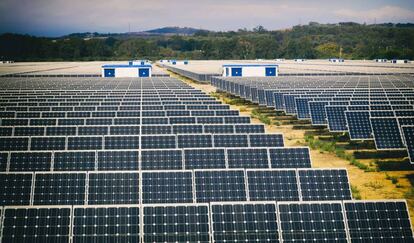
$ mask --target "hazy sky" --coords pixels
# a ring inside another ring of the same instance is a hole
[[[312,20],[322,23],[334,23],[344,21],[351,21],[363,23],[404,22],[414,22],[414,0],[269,0],[154,0],[150,1],[136,0],[0,0],[0,33],[8,32],[23,33],[45,36],[58,36],[75,32],[127,32],[129,23],[132,31],[139,31],[168,26],[192,27],[213,30],[236,30],[240,28],[252,28],[261,24],[268,29],[283,29],[299,24],[305,24]]]

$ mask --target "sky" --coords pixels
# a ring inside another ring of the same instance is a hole
[[[0,0],[0,33],[8,32],[41,36],[59,36],[71,33],[82,32],[118,33],[132,31],[140,31],[169,26],[191,27],[219,31],[236,30],[242,28],[252,29],[260,24],[270,30],[286,29],[299,24],[306,24],[311,21],[322,23],[334,23],[350,21],[367,24],[388,22],[399,23],[414,22],[414,0],[273,0],[144,0]]]

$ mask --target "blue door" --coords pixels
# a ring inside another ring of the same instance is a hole
[[[232,68],[232,76],[242,76],[242,68]]]
[[[104,77],[115,77],[115,69],[104,69]]]
[[[265,72],[267,77],[268,76],[276,76],[276,68],[274,67],[266,67]]]
[[[141,68],[143,69],[139,69],[139,77],[149,77],[149,69],[147,68]]]

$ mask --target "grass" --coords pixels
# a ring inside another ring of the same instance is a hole
[[[356,159],[355,160],[354,156],[348,153],[342,148],[340,148],[336,146],[336,142],[331,142],[323,141],[310,135],[305,135],[305,141],[311,149],[318,150],[321,152],[328,152],[333,153],[338,157],[347,160],[352,165],[353,165],[366,172],[371,172],[376,171],[376,170],[362,163]]]
[[[357,200],[361,200],[362,198],[362,197],[358,188],[356,187],[358,186],[351,185],[351,190],[353,199]]]
[[[267,125],[271,125],[271,122],[272,124],[270,117],[268,115],[261,113],[258,109],[254,109],[251,111],[251,115],[253,118],[257,118],[259,120],[263,123]]]
[[[382,189],[385,186],[379,181],[373,181],[363,184],[367,187],[369,187],[373,189],[374,190]]]
[[[394,176],[391,176],[387,173],[385,173],[386,179],[388,180],[392,180],[390,181],[394,184],[397,184],[398,182],[398,177]]]

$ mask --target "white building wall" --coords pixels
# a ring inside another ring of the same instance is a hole
[[[242,76],[245,77],[250,77],[265,76],[265,67],[261,67],[262,66],[258,67],[242,67]]]
[[[134,67],[128,68],[122,67],[124,68],[115,68],[115,77],[138,77],[138,68]]]

